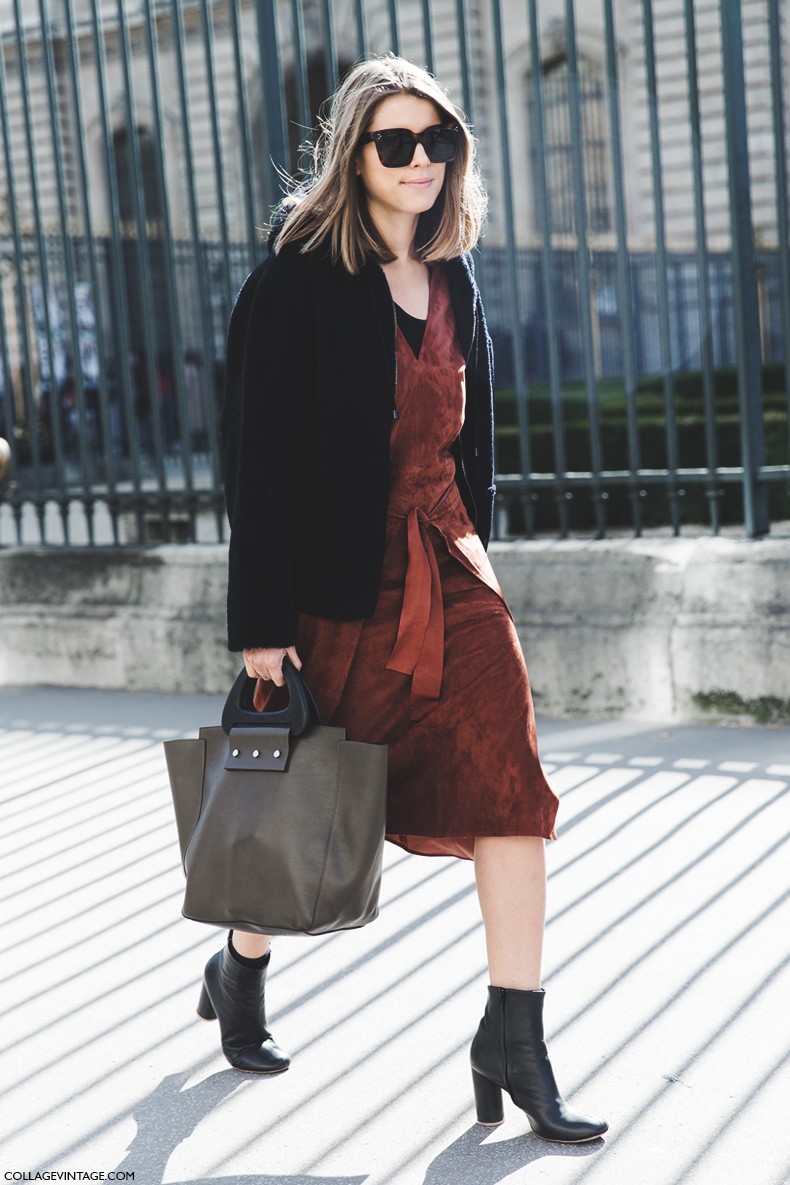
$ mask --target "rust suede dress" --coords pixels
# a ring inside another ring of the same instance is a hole
[[[414,853],[472,858],[475,836],[530,835],[553,839],[557,797],[545,778],[538,756],[530,685],[513,620],[489,560],[467,514],[455,480],[455,464],[450,451],[463,423],[465,399],[464,358],[457,343],[449,290],[440,265],[431,268],[429,308],[423,343],[417,358],[399,328],[397,334],[397,418],[391,436],[392,474],[383,575],[374,616],[346,623],[299,613],[297,652],[326,724],[343,725],[352,739],[389,744],[387,838]],[[265,692],[259,685],[256,706],[272,708],[281,704],[283,692],[269,684]]]

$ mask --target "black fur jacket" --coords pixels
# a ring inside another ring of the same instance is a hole
[[[300,254],[297,246],[288,244],[277,254],[272,253],[250,273],[236,300],[229,327],[225,392],[222,416],[226,503],[231,528],[228,600],[228,649],[293,645],[297,640],[296,613],[302,611],[336,620],[355,620],[373,615],[382,566],[390,472],[389,440],[395,405],[395,316],[386,276],[379,265],[370,262],[356,277],[321,251]],[[444,264],[451,291],[459,343],[466,357],[466,420],[453,450],[459,489],[484,547],[490,538],[493,504],[493,376],[491,344],[469,253]]]

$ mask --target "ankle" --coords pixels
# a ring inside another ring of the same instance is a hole
[[[240,964],[246,967],[256,969],[262,969],[268,964],[271,952],[269,944],[263,953],[258,955],[252,956],[240,953],[233,941],[234,932],[230,930],[228,938],[228,950],[232,958]]]
[[[536,983],[532,980],[507,977],[499,977],[495,979],[492,975],[489,982],[489,986],[498,990],[518,991],[539,994],[543,994],[546,990],[540,985],[540,981]]]

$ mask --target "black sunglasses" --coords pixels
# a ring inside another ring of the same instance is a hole
[[[422,144],[430,163],[446,163],[454,159],[457,153],[460,128],[456,123],[448,125],[432,125],[419,134],[403,128],[387,129],[364,133],[360,139],[361,144],[374,142],[382,166],[389,168],[398,168],[407,166],[411,163],[418,143]]]

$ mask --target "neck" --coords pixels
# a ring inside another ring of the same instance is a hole
[[[393,264],[406,264],[417,258],[414,243],[419,215],[401,214],[377,209],[371,203],[367,210],[382,240],[395,257]]]

